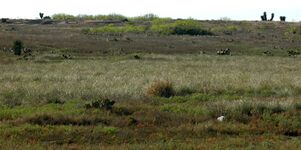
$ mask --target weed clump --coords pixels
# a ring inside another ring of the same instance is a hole
[[[172,82],[168,80],[158,80],[154,82],[148,87],[146,92],[148,96],[153,96],[164,97],[168,98],[175,95],[175,93]]]
[[[115,101],[110,100],[106,98],[107,99],[102,99],[94,101],[89,102],[85,104],[85,106],[87,109],[94,108],[98,108],[108,110],[112,110],[112,108],[115,103]]]

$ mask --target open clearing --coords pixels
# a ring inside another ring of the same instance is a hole
[[[214,36],[161,35],[142,33],[137,34],[129,33],[108,35],[100,34],[91,35],[83,34],[82,30],[87,25],[53,25],[1,24],[0,41],[1,48],[10,47],[15,39],[23,39],[25,46],[33,49],[33,57],[14,56],[11,52],[0,51],[0,149],[89,149],[252,149],[301,149],[301,56],[288,56],[287,50],[300,50],[301,31],[297,30],[290,36],[289,27],[300,25],[291,23],[225,22],[239,28],[231,33],[216,32]],[[169,95],[156,95],[156,91],[160,85],[171,88]],[[216,50],[227,48],[232,49],[232,55],[216,55]],[[221,26],[222,22],[200,22],[205,28]],[[220,122],[215,119],[220,116],[225,116],[225,120]],[[265,54],[266,49],[273,55]]]

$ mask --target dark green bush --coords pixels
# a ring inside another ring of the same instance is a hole
[[[173,22],[169,19],[157,19],[153,21],[152,24],[151,30],[156,33],[170,35],[168,34],[181,35],[213,35],[213,33],[207,30],[203,29],[200,25],[198,21],[192,20],[180,20]]]
[[[16,40],[13,45],[14,54],[17,55],[21,55],[22,50],[24,47],[23,46],[23,42],[20,40]]]
[[[192,20],[179,20],[174,23],[175,25],[173,30],[173,34],[182,35],[212,35],[214,34],[210,32],[210,31],[202,29],[198,21]]]

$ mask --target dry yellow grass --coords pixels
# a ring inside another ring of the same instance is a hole
[[[230,56],[223,57],[204,55],[146,55],[140,60],[136,60],[125,58],[98,58],[94,60],[68,60],[60,62],[38,63],[31,61],[18,61],[8,64],[0,64],[0,68],[1,72],[0,77],[0,93],[14,92],[20,90],[23,94],[24,98],[28,97],[37,99],[48,93],[55,93],[52,91],[59,91],[58,94],[67,99],[78,98],[88,95],[122,98],[139,98],[144,97],[146,87],[153,81],[159,79],[168,79],[173,82],[176,90],[182,87],[189,87],[201,92],[236,90],[252,89],[259,89],[263,87],[275,87],[275,92],[282,94],[294,94],[301,86],[301,70],[300,68],[301,62],[299,57],[293,58],[280,57],[248,56]]]

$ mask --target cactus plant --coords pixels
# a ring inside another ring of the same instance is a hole
[[[40,18],[43,19],[44,13],[39,13]]]
[[[273,21],[274,17],[274,13],[271,14],[271,19],[268,21]]]
[[[262,21],[266,21],[267,19],[267,15],[265,11],[261,17]]]
[[[286,17],[284,16],[280,16],[280,21],[286,22],[284,21],[286,21]]]
[[[263,21],[273,21],[275,14],[273,13],[271,14],[271,18],[268,20],[267,17],[267,13],[265,11],[261,17],[262,22]]]
[[[267,19],[267,13],[265,11],[263,17],[264,15],[264,21],[268,20]]]

